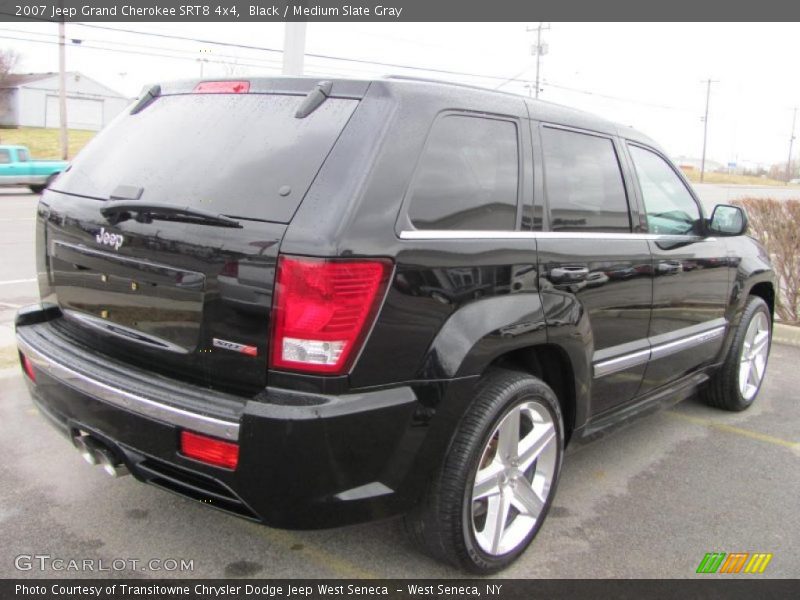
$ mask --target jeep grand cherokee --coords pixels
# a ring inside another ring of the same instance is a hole
[[[40,304],[21,310],[15,323],[21,362],[35,403],[92,463],[274,527],[319,528],[403,514],[410,532],[432,555],[476,573],[499,570],[520,555],[538,532],[552,503],[566,445],[590,439],[639,414],[699,392],[712,406],[741,411],[754,403],[766,369],[776,291],[768,255],[746,232],[746,215],[737,207],[718,205],[709,218],[688,183],[655,143],[641,133],[568,108],[503,93],[439,83],[388,78],[374,81],[287,79],[176,82],[149,87],[134,105],[94,139],[40,200],[36,222]]]

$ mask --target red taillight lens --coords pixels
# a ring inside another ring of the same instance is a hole
[[[187,457],[209,464],[235,470],[238,464],[239,450],[238,444],[233,443],[187,431],[181,431],[181,453]]]
[[[205,81],[197,84],[192,93],[248,93],[250,86],[250,81]]]
[[[383,295],[392,268],[391,261],[383,259],[334,260],[280,256],[278,263],[272,329],[270,365],[275,368],[330,374],[343,374],[350,367],[371,325]]]
[[[219,275],[234,278],[238,278],[238,261],[228,261],[224,263],[222,268]]]
[[[34,370],[33,365],[29,358],[20,352],[19,355],[21,364],[23,371],[30,380],[34,382],[36,381],[36,375]]]

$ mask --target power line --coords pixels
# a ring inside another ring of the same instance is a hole
[[[529,70],[529,66],[510,78],[499,76],[458,71],[421,66],[408,65],[312,53],[306,53],[307,57],[325,60],[330,60],[375,67],[389,67],[456,76],[501,81],[494,89],[498,89],[510,83],[524,83],[522,75]],[[261,51],[282,53],[281,50],[265,47],[196,38],[171,34],[148,32],[90,24],[74,23],[81,27],[146,36],[170,39],[256,51]],[[690,109],[610,95],[565,85],[542,79],[541,84],[567,91],[615,101],[661,109],[685,112],[690,112]],[[82,42],[71,47],[138,55],[195,61],[196,56],[181,56],[141,50],[126,50],[86,44]],[[238,66],[260,69],[279,70],[280,61],[266,58],[245,57],[246,62],[238,62]],[[133,48],[142,47],[174,53],[187,53],[191,51],[160,46],[155,47],[108,40],[86,40],[96,44],[114,44]],[[322,69],[322,75],[338,74],[342,71],[373,74],[369,68],[337,66],[332,69],[323,65],[316,65],[317,73]],[[0,36],[0,39],[10,39],[33,43],[57,43],[43,40],[36,40],[11,36]],[[3,30],[40,36],[53,35],[26,31],[5,29]],[[217,54],[216,57],[243,60],[238,56]],[[208,59],[210,63],[226,65],[228,61]]]
[[[188,56],[178,56],[152,52],[138,51],[79,44],[71,46],[74,48],[82,48],[127,54],[131,54],[179,60],[186,60],[195,62],[195,58]],[[5,35],[1,35],[0,39],[6,39],[40,44],[57,45],[58,41],[42,40],[35,40]],[[261,64],[239,63],[239,66],[267,69],[279,70],[279,67],[273,67]],[[228,61],[210,60],[207,62],[225,65],[230,63]]]
[[[307,57],[378,66],[392,68],[408,69],[428,72],[488,79],[501,81],[506,79],[500,76],[472,73],[461,71],[450,70],[432,67],[407,65],[387,62],[336,56],[316,53],[306,53]],[[132,30],[120,28],[114,28],[98,25],[79,23],[74,23],[78,26],[148,36],[176,39],[198,43],[233,47],[243,49],[254,50],[277,53],[283,53],[280,49],[228,42],[222,42],[198,38]]]
[[[149,50],[159,50],[163,51],[187,54],[191,54],[194,59],[196,51],[168,47],[147,45],[103,39],[79,38],[71,38],[74,47],[80,47],[86,42],[98,44],[108,44],[132,48],[145,48]],[[44,37],[55,38],[58,34],[33,32],[24,30],[4,28],[0,27],[0,32],[5,32],[34,35]],[[278,59],[259,58],[246,57],[247,60],[279,65],[282,62]],[[242,56],[226,54],[215,54],[214,56],[220,58],[228,58],[234,60],[239,60],[243,58]],[[27,40],[35,43],[41,40]]]

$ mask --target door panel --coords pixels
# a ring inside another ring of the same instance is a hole
[[[653,259],[653,307],[649,331],[651,356],[641,388],[643,393],[677,379],[714,358],[721,346],[725,323],[724,315],[729,289],[727,249],[723,241],[704,235],[704,221],[701,207],[690,188],[669,161],[654,149],[628,143],[628,151],[636,177],[647,228],[652,235],[649,244]]]
[[[573,237],[562,234],[553,239],[544,233],[538,242],[540,266],[542,272],[541,291],[544,306],[566,306],[578,311],[589,327],[594,375],[591,381],[591,415],[596,415],[633,398],[639,389],[648,356],[648,336],[652,290],[651,256],[646,240],[632,236],[607,239],[586,239],[587,235],[576,233]],[[549,337],[559,335],[559,326],[564,324],[564,317],[552,312],[546,315]],[[560,295],[562,302],[555,301]]]
[[[726,250],[723,240],[696,237],[680,239],[676,238],[650,241],[654,264],[653,307],[649,333],[654,349],[673,342],[672,352],[654,352],[646,372],[642,393],[678,378],[714,358],[722,344],[722,336],[717,333],[727,323],[724,318],[729,286]]]

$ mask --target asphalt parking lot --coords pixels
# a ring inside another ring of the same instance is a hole
[[[774,555],[763,576],[800,578],[800,432],[799,348],[775,344],[772,351],[767,377],[757,404],[745,413],[733,414],[711,409],[692,399],[567,454],[561,482],[552,512],[536,541],[504,577],[582,578],[603,577],[670,578],[692,577],[706,552],[766,552]],[[459,577],[462,573],[435,563],[415,551],[396,520],[309,533],[275,530],[220,513],[195,502],[140,484],[130,477],[115,480],[84,463],[76,451],[46,423],[31,404],[16,359],[12,330],[15,308],[36,300],[33,252],[33,217],[36,197],[21,190],[0,190],[0,456],[0,577],[76,577],[80,573],[48,570],[17,571],[15,558],[21,555],[46,555],[66,559],[138,560],[140,566],[153,559],[192,560],[193,571],[148,571],[127,568],[115,574],[133,577]]]

